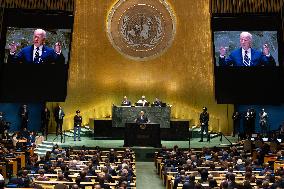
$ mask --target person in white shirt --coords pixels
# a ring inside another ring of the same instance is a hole
[[[140,100],[137,101],[137,105],[140,106],[149,106],[149,104],[147,100],[146,100],[144,95],[143,95]]]

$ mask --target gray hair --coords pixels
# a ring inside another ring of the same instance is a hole
[[[249,41],[252,41],[252,34],[248,32],[241,32],[240,37],[245,36],[243,37],[247,37],[251,40]]]
[[[33,32],[36,33],[36,32],[41,34],[44,39],[46,39],[46,31],[42,29],[37,29]]]

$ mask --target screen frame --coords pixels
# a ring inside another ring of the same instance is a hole
[[[241,15],[235,14],[234,15],[230,14],[212,14],[211,23],[212,50],[213,55],[214,67],[218,67],[216,62],[215,55],[215,49],[214,32],[221,31],[248,31],[246,32],[255,31],[276,31],[277,33],[278,53],[278,63],[279,67],[283,67],[283,40],[283,36],[281,16],[278,14],[245,14]],[[262,24],[261,25],[258,23],[262,22]],[[271,21],[273,18],[273,24]]]
[[[5,8],[3,15],[3,22],[1,30],[0,51],[0,102],[38,102],[55,101],[60,102],[65,101],[67,93],[67,85],[69,65],[70,64],[71,50],[73,35],[73,31],[74,17],[73,12],[67,11],[56,11],[32,9],[15,9]],[[4,63],[7,27],[26,28],[58,29],[71,29],[70,41],[67,64],[10,64]]]
[[[211,14],[211,27],[212,59],[212,66],[214,66],[214,82],[215,98],[218,104],[280,104],[284,102],[283,96],[284,92],[283,75],[284,71],[283,58],[284,54],[283,47],[283,35],[281,15],[279,14]],[[216,63],[215,56],[214,33],[216,31],[277,31],[278,51],[278,60],[279,66],[267,67],[243,67],[245,66],[233,67],[229,66],[227,67],[217,66]],[[251,82],[251,84],[244,83],[247,81]]]
[[[22,28],[26,28],[57,29],[70,29],[71,31],[69,48],[68,57],[68,61],[66,65],[69,65],[70,62],[72,41],[73,37],[73,31],[74,17],[72,12],[62,11],[50,11],[34,9],[35,10],[25,9],[11,9],[7,8],[9,9],[4,9],[3,21],[1,33],[0,50],[0,63],[4,63],[5,54],[6,38],[8,27]]]

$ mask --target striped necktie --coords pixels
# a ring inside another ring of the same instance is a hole
[[[250,61],[247,53],[249,52],[247,51],[245,51],[244,59],[243,62],[245,66],[250,66]]]
[[[34,61],[35,64],[39,64],[40,62],[39,50],[39,46],[38,48],[37,46],[35,54]]]

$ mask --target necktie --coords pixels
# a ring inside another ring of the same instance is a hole
[[[243,62],[245,66],[250,66],[250,63],[249,58],[247,53],[249,52],[247,51],[245,51],[244,59]]]
[[[39,47],[37,47],[36,50],[34,60],[35,65],[36,64],[40,63],[39,49]]]

